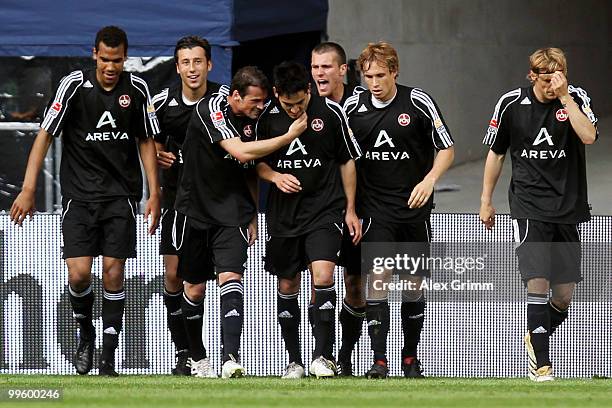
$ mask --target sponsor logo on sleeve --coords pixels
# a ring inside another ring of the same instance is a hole
[[[155,107],[152,105],[148,105],[146,109],[147,110],[147,114],[149,118],[150,119],[154,119],[156,118]]]
[[[217,128],[221,127],[226,126],[226,122],[222,111],[215,111],[217,112],[212,112],[210,115],[213,125]]]
[[[398,116],[398,121],[399,125],[404,127],[409,125],[411,120],[409,115],[407,113],[403,113]]]
[[[49,114],[54,117],[58,115],[61,112],[62,108],[62,104],[59,102],[54,102],[49,111]]]

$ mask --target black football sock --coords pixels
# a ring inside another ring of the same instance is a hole
[[[536,367],[539,368],[546,365],[551,365],[549,357],[549,345],[550,323],[550,319],[548,301],[548,296],[544,294],[538,294],[528,293],[527,298],[527,317],[528,329],[530,334],[531,342],[536,358]]]
[[[235,360],[239,360],[239,356],[240,340],[243,326],[244,314],[243,285],[241,281],[232,280],[220,285],[221,311],[221,318],[223,353],[222,361],[224,362],[234,357]]]
[[[387,299],[382,300],[368,300],[366,308],[366,318],[368,327],[368,331],[371,341],[371,347],[374,353],[374,361],[383,361],[386,365],[387,359],[386,355],[387,347],[387,338],[390,326],[390,309]]]
[[[277,305],[278,319],[286,349],[289,355],[289,362],[296,362],[303,366],[299,337],[300,314],[300,310],[298,302],[298,292],[291,294],[281,294],[279,291],[277,298]]]
[[[554,303],[551,299],[549,302],[550,328],[550,335],[552,335],[559,326],[567,319],[568,315],[568,308],[564,309],[554,304]]]
[[[191,357],[195,362],[207,357],[207,353],[202,341],[202,331],[204,308],[204,299],[196,302],[189,299],[186,293],[183,293],[181,302],[182,318]]]
[[[314,337],[314,328],[315,324],[314,319],[314,313],[313,315],[314,309],[314,304],[311,300],[311,303],[309,303],[307,311],[308,316],[308,320],[311,327],[311,331],[313,334]]]
[[[125,303],[125,293],[123,289],[117,291],[113,291],[104,289],[103,294],[102,314],[103,326],[103,338],[102,359],[108,361],[114,361],[115,351],[118,345],[118,341],[119,335],[122,329],[122,325]]]
[[[327,359],[333,359],[333,349],[335,341],[335,323],[336,297],[335,284],[330,285],[315,285],[315,301],[313,311],[315,346],[313,357],[323,356]]]
[[[404,341],[404,345],[402,351],[402,359],[409,357],[417,357],[417,347],[419,343],[421,334],[423,328],[425,312],[425,299],[423,295],[417,301],[403,301],[401,307],[401,318]]]
[[[181,305],[183,292],[181,289],[177,292],[171,292],[164,288],[163,294],[163,298],[167,313],[167,321],[172,340],[175,346],[177,352],[185,351],[189,349],[185,327],[183,323]]]
[[[353,350],[360,337],[365,316],[365,307],[353,307],[349,305],[345,299],[344,299],[339,319],[342,327],[342,343],[337,360],[344,361],[350,361]]]
[[[94,296],[91,285],[80,292],[75,291],[69,284],[69,298],[73,310],[73,314],[79,325],[80,332],[80,336],[83,340],[90,341],[95,337],[95,329],[92,322],[93,306],[95,297]]]

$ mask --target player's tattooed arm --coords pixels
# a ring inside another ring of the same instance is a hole
[[[490,230],[494,227],[495,219],[495,209],[492,205],[492,198],[495,187],[502,171],[505,155],[496,153],[490,149],[486,159],[483,180],[483,185],[481,197],[480,214],[479,213],[480,219],[487,229]]]
[[[139,139],[139,151],[147,179],[149,190],[149,197],[146,204],[144,217],[147,221],[150,215],[151,218],[148,230],[149,235],[153,235],[158,226],[161,212],[160,203],[161,192],[159,182],[157,169],[156,150],[155,143],[152,138]]]
[[[454,159],[454,146],[439,151],[436,156],[431,170],[420,183],[416,185],[412,191],[407,203],[410,209],[423,207],[432,195],[435,184],[451,165]]]
[[[361,224],[356,214],[355,207],[356,185],[356,170],[355,161],[351,159],[340,165],[340,170],[343,187],[346,198],[345,222],[352,238],[353,245],[355,245],[361,240],[362,234]]]
[[[22,190],[16,198],[11,207],[10,212],[10,219],[18,225],[22,225],[22,223],[28,215],[32,217],[34,212],[35,198],[35,193],[38,176],[41,170],[44,159],[53,140],[53,136],[43,129],[40,129],[34,142],[29,156],[23,183]]]
[[[280,173],[275,171],[268,164],[261,162],[256,165],[257,175],[263,180],[275,184],[278,189],[284,193],[290,194],[299,192],[302,188],[299,180],[291,174],[285,173]]]
[[[551,78],[551,88],[567,112],[571,125],[578,136],[584,144],[593,144],[596,139],[596,130],[594,125],[589,119],[581,110],[577,103],[569,93],[567,79],[561,71],[556,71]]]

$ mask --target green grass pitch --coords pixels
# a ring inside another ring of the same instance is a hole
[[[409,380],[398,378],[383,380],[367,380],[363,378],[317,380],[309,378],[301,380],[281,380],[277,378],[248,378],[227,380],[217,379],[180,378],[169,376],[123,376],[118,378],[24,375],[0,375],[0,388],[5,396],[7,389],[62,389],[63,397],[61,401],[53,402],[30,401],[10,402],[6,398],[0,399],[0,408],[37,406],[41,407],[144,407],[148,408],[165,407],[316,407],[419,407],[539,407],[612,407],[612,380],[559,380],[549,383],[533,383],[526,379],[467,379],[431,378],[420,380]]]

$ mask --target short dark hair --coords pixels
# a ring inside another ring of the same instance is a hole
[[[267,77],[261,70],[254,66],[246,66],[239,69],[234,76],[230,85],[230,95],[237,90],[241,97],[244,97],[247,93],[248,87],[251,86],[258,87],[268,92],[269,88],[269,82]]]
[[[106,26],[99,30],[96,35],[95,42],[95,50],[98,51],[100,43],[103,42],[107,46],[111,48],[116,48],[123,44],[124,46],[125,52],[127,55],[128,45],[128,41],[127,36],[124,30],[116,26]]]
[[[287,96],[296,94],[301,91],[308,91],[310,82],[309,75],[304,65],[293,61],[285,61],[275,67],[273,72],[275,89],[278,94]]]
[[[211,61],[211,46],[209,42],[205,39],[201,37],[195,35],[191,35],[180,38],[176,44],[174,52],[174,57],[175,63],[178,63],[178,54],[179,50],[184,49],[189,49],[197,47],[201,47],[205,50],[205,55],[208,61]]]
[[[334,42],[323,42],[314,47],[312,53],[320,54],[328,52],[332,52],[336,53],[339,65],[347,64],[347,59],[346,54],[342,46]]]

